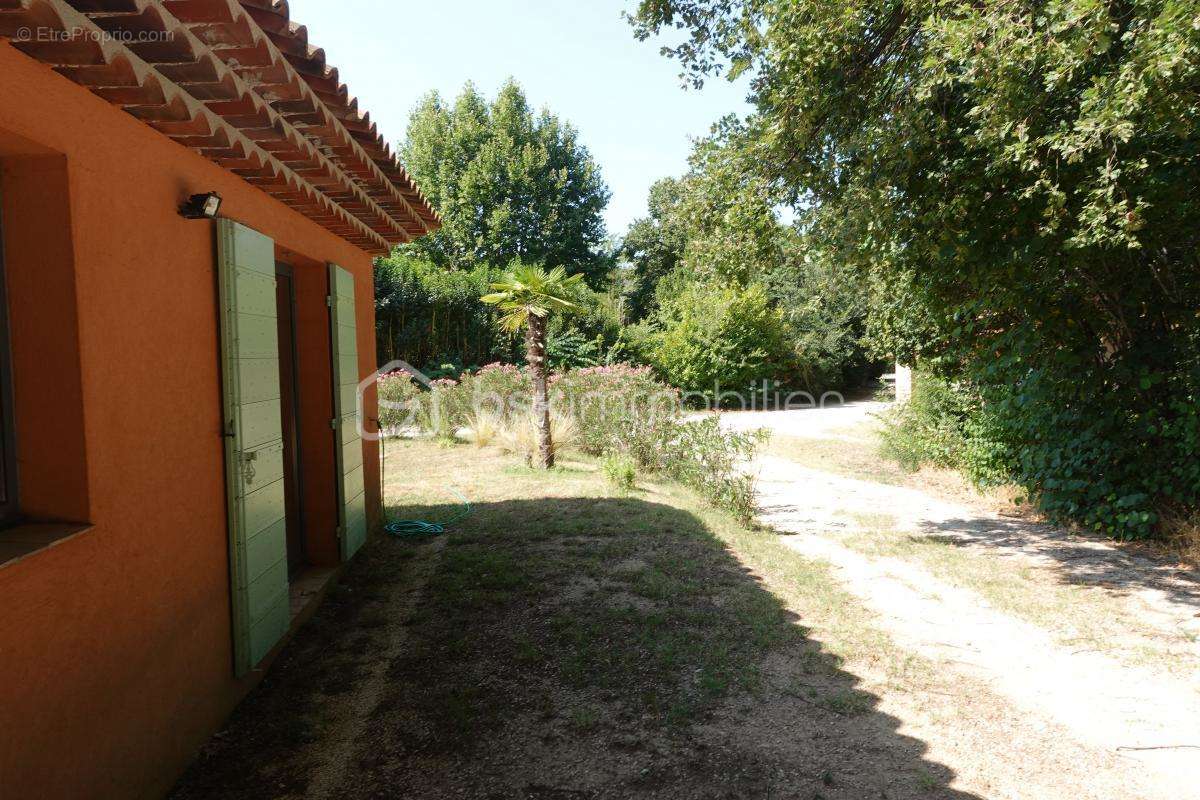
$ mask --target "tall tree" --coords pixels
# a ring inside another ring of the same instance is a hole
[[[648,201],[648,216],[633,221],[617,253],[633,266],[633,284],[629,297],[631,319],[645,318],[656,307],[655,290],[664,277],[682,269],[693,279],[748,285],[781,264],[782,227],[762,180],[728,162],[724,150],[713,139],[699,142],[690,160],[690,171],[681,178],[664,178],[651,186]]]
[[[628,307],[626,313],[629,320],[636,321],[646,318],[654,309],[656,289],[660,281],[679,267],[688,239],[688,225],[681,208],[682,180],[668,177],[658,180],[651,186],[648,201],[648,215],[636,220],[631,224],[620,245],[618,254],[630,264],[632,269],[631,284],[628,289]]]
[[[1012,474],[1042,499],[1043,509],[1121,536],[1145,535],[1164,504],[1200,509],[1200,415],[1194,399],[1200,395],[1200,196],[1200,25],[1195,0],[1004,2],[1000,0],[642,0],[632,22],[642,38],[672,27],[684,30],[684,43],[669,50],[695,85],[719,73],[749,73],[755,114],[725,138],[746,169],[765,178],[780,201],[812,205],[828,239],[867,274],[874,289],[870,328],[880,345],[980,385],[994,415],[992,437],[1010,444]]]
[[[406,247],[441,266],[463,269],[484,266],[500,269],[513,260],[549,263],[584,275],[592,287],[603,285],[612,262],[603,249],[605,230],[602,215],[610,196],[598,166],[572,126],[547,110],[534,114],[521,88],[510,79],[490,105],[470,83],[450,107],[434,92],[422,99],[414,110],[402,150],[403,161],[444,219],[443,229]]]
[[[527,357],[533,383],[533,414],[539,441],[537,467],[548,469],[554,465],[554,454],[552,441],[546,356],[547,320],[553,311],[572,312],[582,310],[571,298],[583,280],[583,274],[568,275],[560,265],[548,271],[537,265],[517,264],[502,280],[493,284],[494,293],[483,296],[481,300],[485,303],[497,306],[503,314],[501,321],[505,328],[514,332],[524,328],[526,333]]]

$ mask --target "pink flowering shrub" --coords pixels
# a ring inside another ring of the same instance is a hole
[[[476,372],[462,375],[463,391],[473,408],[489,411],[506,418],[518,411],[522,411],[531,405],[532,384],[528,372],[512,364],[494,363],[483,367]]]
[[[739,464],[750,457],[759,444],[757,437],[723,431],[715,418],[686,423],[680,421],[681,401],[678,391],[658,380],[649,368],[618,364],[563,371],[550,375],[551,407],[557,415],[571,418],[577,430],[575,445],[590,455],[625,459],[641,470],[662,474],[691,487],[713,504],[748,518],[754,509],[753,479],[739,469]],[[495,418],[512,420],[530,412],[532,387],[528,372],[514,365],[497,363],[460,376],[460,380],[438,379],[425,389],[403,372],[380,380],[380,399],[404,406],[397,410],[381,408],[381,418],[388,429],[416,427],[437,437],[453,437],[456,431],[469,425],[474,415],[483,411]]]
[[[579,448],[592,455],[619,453],[631,456],[641,467],[650,467],[657,459],[656,451],[668,428],[674,424],[680,412],[680,399],[677,391],[658,380],[649,368],[617,364],[579,369],[554,375],[551,392],[551,405],[572,414],[579,426]]]

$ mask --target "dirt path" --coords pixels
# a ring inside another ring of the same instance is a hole
[[[1004,515],[982,499],[966,503],[909,487],[804,466],[793,459],[767,455],[759,460],[762,521],[789,536],[786,543],[798,553],[833,564],[843,585],[878,615],[877,622],[899,646],[935,663],[938,669],[983,683],[1024,720],[1043,724],[1048,747],[1065,734],[1095,757],[1102,770],[1128,788],[1128,796],[1174,798],[1197,796],[1200,767],[1200,580],[1183,569],[1124,552],[1109,544]],[[838,409],[725,415],[725,425],[741,429],[764,427],[791,441],[791,452],[803,452],[802,443],[835,440],[848,451],[858,448],[856,464],[865,463],[861,450],[871,447],[871,416],[878,404],[857,404]],[[935,750],[937,736],[954,736],[952,726],[927,734]],[[1071,636],[1095,625],[1088,636]]]

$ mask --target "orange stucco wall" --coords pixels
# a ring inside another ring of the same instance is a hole
[[[0,569],[0,798],[112,798],[160,796],[247,689],[232,678],[226,520],[220,416],[220,386],[213,223],[180,219],[176,206],[189,193],[216,190],[225,198],[223,213],[274,238],[280,247],[297,255],[297,287],[319,300],[325,262],[335,262],[355,273],[358,289],[360,369],[367,375],[375,359],[371,257],[10,47],[0,42],[0,166],[20,141],[36,143],[67,189],[66,205],[47,217],[13,212],[6,236],[44,244],[49,259],[74,261],[73,292],[55,292],[60,303],[25,310],[27,320],[64,318],[72,324],[28,329],[49,331],[42,342],[16,340],[14,350],[43,352],[44,368],[68,362],[61,386],[21,383],[35,366],[16,367],[17,409],[29,409],[17,425],[61,426],[70,447],[54,446],[57,434],[23,457],[40,466],[59,458],[73,518],[85,509],[90,531]],[[311,327],[326,319],[309,307],[301,311],[300,358],[312,370],[328,369],[328,342]],[[301,436],[330,438],[306,466],[306,489],[323,488],[309,473],[331,468],[332,432],[318,422],[325,412],[312,405]],[[5,193],[4,203],[63,203],[55,182],[19,182],[24,198]],[[366,455],[369,509],[378,514],[378,455],[370,443]],[[39,396],[60,397],[83,413],[65,419],[37,410]],[[310,500],[328,525],[332,497]]]

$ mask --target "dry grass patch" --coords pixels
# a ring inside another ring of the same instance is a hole
[[[836,585],[825,565],[802,559],[770,532],[745,527],[674,485],[650,485],[633,492],[613,489],[592,460],[565,460],[551,472],[534,471],[495,449],[409,441],[387,443],[387,493],[394,517],[442,521],[459,512],[455,491],[469,496],[475,512],[438,539],[373,539],[338,592],[352,610],[324,609],[293,646],[284,680],[265,683],[249,704],[274,713],[266,729],[245,715],[222,737],[177,793],[188,799],[288,798],[638,798],[817,797],[974,798],[949,788],[951,771],[922,757],[924,745],[897,732],[899,721],[879,712],[874,688],[894,679],[913,691],[922,667],[894,649],[856,602]],[[356,724],[321,722],[321,709],[363,708]],[[419,586],[404,585],[416,571],[423,575]],[[309,672],[330,680],[309,682]]]
[[[1023,503],[1022,492],[1015,487],[1004,486],[980,490],[956,471],[925,466],[914,472],[880,455],[877,425],[872,422],[830,432],[829,437],[802,437],[773,434],[766,450],[769,454],[792,461],[804,467],[828,472],[845,477],[887,485],[911,488],[967,505],[983,506],[1008,513],[1033,514],[1028,505]]]
[[[879,458],[870,439],[865,438],[871,431],[864,427],[861,436],[832,438],[812,438],[773,434],[766,448],[768,454],[787,459],[808,468],[822,470],[847,477],[893,485],[905,485],[911,475],[897,465]]]
[[[1200,513],[1189,515],[1169,512],[1164,514],[1163,527],[1164,537],[1170,551],[1179,557],[1181,561],[1193,568],[1200,568]]]

